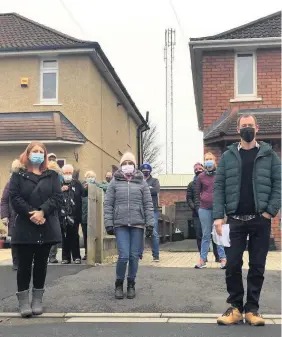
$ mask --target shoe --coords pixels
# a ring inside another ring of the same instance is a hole
[[[18,300],[21,317],[26,318],[31,317],[32,315],[32,310],[29,301],[29,289],[24,291],[18,292],[16,293]]]
[[[77,264],[81,264],[81,259],[77,258],[78,259],[75,259],[74,263]]]
[[[200,261],[196,266],[195,264],[195,269],[201,269],[206,268],[206,262],[203,261],[205,260],[200,259]]]
[[[227,263],[226,259],[221,259],[220,264],[220,269],[226,269],[226,261]]]
[[[159,262],[160,261],[159,257],[153,257],[153,262]]]
[[[44,289],[37,289],[33,288],[32,293],[32,300],[31,304],[32,312],[34,315],[40,315],[43,313],[42,300],[44,292]]]
[[[49,261],[49,263],[53,264],[57,264],[58,262],[59,261],[55,258],[50,258]]]
[[[215,261],[216,263],[220,263],[221,262],[219,258],[216,258]]]
[[[86,255],[81,259],[84,261],[88,260],[87,259],[87,255]]]
[[[134,299],[136,295],[135,290],[135,281],[133,280],[129,280],[128,278],[127,289],[127,298],[130,299]]]
[[[62,260],[61,264],[69,264],[72,263],[68,260]]]
[[[246,323],[247,323],[253,326],[263,326],[265,325],[265,321],[261,315],[256,312],[257,313],[249,312],[247,313],[245,313],[245,319]]]
[[[116,280],[115,285],[115,298],[118,299],[122,299],[124,298],[123,289],[123,282],[125,281],[121,280]]]
[[[236,308],[231,306],[231,307],[227,309],[225,313],[217,319],[217,323],[220,325],[227,325],[242,324],[243,322],[243,317],[241,312]]]

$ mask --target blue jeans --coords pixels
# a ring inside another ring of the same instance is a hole
[[[206,261],[209,250],[210,243],[211,239],[211,235],[213,223],[212,210],[209,210],[200,208],[198,213],[201,222],[202,234],[202,238],[201,249],[200,258],[205,261]],[[219,259],[224,259],[226,258],[225,253],[225,251],[223,246],[217,245],[217,249],[219,257]]]
[[[152,253],[153,257],[158,258],[159,258],[159,237],[158,228],[159,212],[160,211],[156,210],[154,212],[154,229],[152,237]]]
[[[124,280],[127,266],[129,261],[128,275],[128,279],[135,280],[138,268],[140,252],[142,249],[143,245],[144,229],[133,227],[124,226],[118,227],[115,230],[118,252],[118,259],[116,267],[116,280]]]

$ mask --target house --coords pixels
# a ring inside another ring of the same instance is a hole
[[[84,176],[85,170],[96,170],[98,180],[102,180],[105,172],[116,168],[123,153],[128,150],[134,152],[141,163],[141,133],[149,127],[98,42],[84,41],[74,38],[26,18],[16,13],[0,14],[0,155],[1,159],[0,176],[0,193],[8,179],[11,162],[22,153],[30,141],[37,140],[45,143],[49,152],[55,152],[62,166],[65,162],[73,164]]]
[[[216,35],[198,38],[191,38],[189,42],[195,99],[199,129],[203,131],[204,150],[213,152],[219,158],[229,144],[239,140],[236,128],[236,120],[240,114],[253,113],[257,118],[260,129],[258,135],[258,139],[270,143],[280,156],[281,152],[281,11],[244,25]],[[273,220],[272,231],[277,247],[281,248],[280,216]]]
[[[158,177],[160,183],[160,187],[159,202],[160,206],[168,206],[173,205],[177,202],[186,201],[186,192],[188,184],[193,180],[194,176],[193,174],[160,174]]]

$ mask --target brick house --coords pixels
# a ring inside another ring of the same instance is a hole
[[[214,153],[218,160],[229,144],[239,140],[236,128],[236,121],[239,114],[252,113],[256,115],[260,129],[257,138],[271,144],[276,152],[281,156],[281,11],[228,31],[212,36],[197,38],[191,38],[189,43],[191,59],[194,90],[199,129],[203,132],[204,152],[210,151]],[[272,232],[277,248],[281,248],[281,237],[280,222],[280,216],[272,220]]]
[[[186,193],[187,187],[194,177],[194,174],[160,174],[157,178],[159,179],[160,185],[160,189],[159,202],[160,206],[168,206],[173,205],[177,202],[186,201]]]
[[[114,169],[118,166],[122,154],[126,151],[132,151],[141,163],[141,134],[147,127],[147,123],[135,104],[100,45],[96,42],[79,40],[33,21],[15,13],[0,14],[0,155],[1,159],[0,176],[0,194],[7,182],[12,161],[21,154],[31,140],[38,140],[45,143],[49,152],[54,152],[62,164],[67,162],[73,164],[81,173],[82,177],[87,170],[94,170],[97,174],[97,179],[102,180],[107,171]]]

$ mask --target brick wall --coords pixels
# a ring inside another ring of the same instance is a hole
[[[159,198],[159,202],[160,206],[167,206],[172,205],[176,202],[179,201],[186,201],[186,189],[182,190],[165,190],[163,188],[160,192]]]
[[[281,107],[281,50],[277,49],[273,50],[257,50],[257,96],[262,97],[262,101],[256,102],[242,102],[230,103],[230,99],[234,99],[234,68],[235,56],[233,52],[209,52],[204,54],[202,66],[203,86],[203,113],[204,129],[210,126],[224,111],[233,106],[238,107],[238,109],[255,108],[274,108]]]

